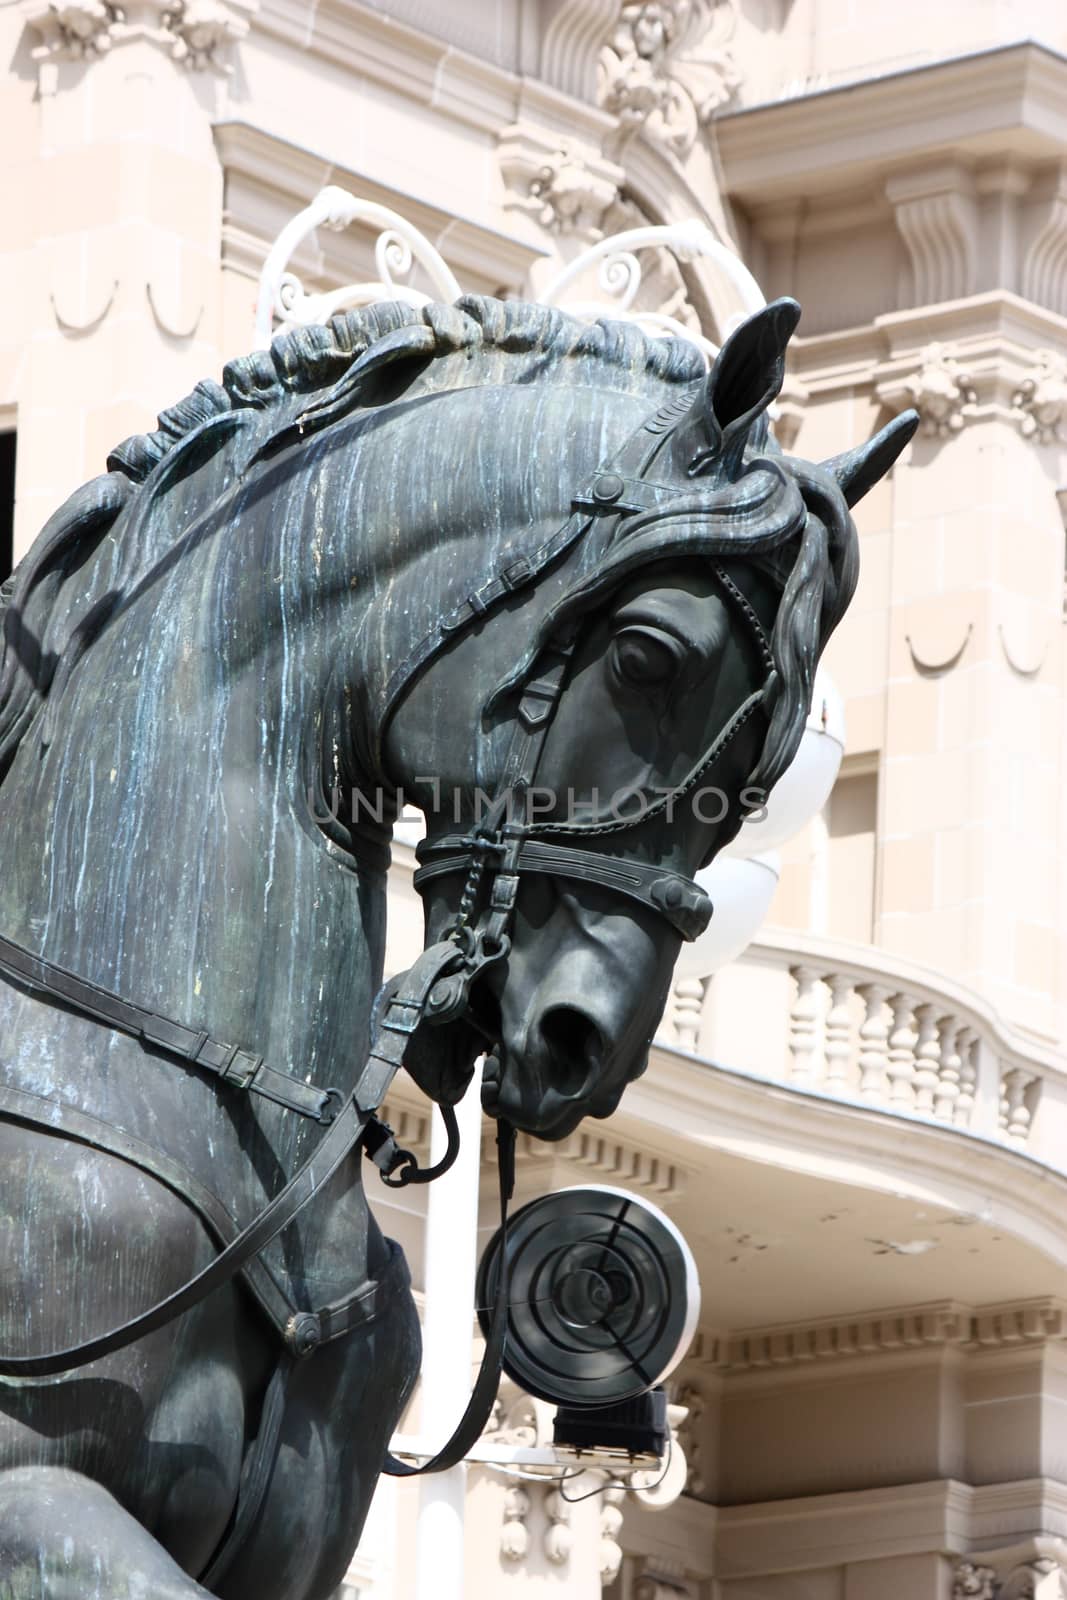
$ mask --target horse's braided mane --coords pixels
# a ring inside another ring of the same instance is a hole
[[[220,413],[249,407],[263,409],[284,404],[292,395],[308,394],[333,384],[379,341],[406,328],[412,330],[409,352],[422,354],[426,328],[433,337],[430,358],[480,349],[537,359],[540,372],[568,358],[583,357],[630,374],[644,374],[668,383],[689,383],[703,373],[703,360],[694,346],[678,339],[646,338],[633,325],[614,322],[581,323],[554,308],[521,301],[507,302],[480,296],[464,296],[451,306],[432,303],[418,308],[401,302],[388,302],[334,316],[328,323],[305,326],[275,338],[270,348],[234,360],[224,368],[222,385],[206,380],[160,416],[156,432],[132,436],[114,449],[108,459],[108,469],[122,471],[138,483],[192,429]],[[405,356],[405,341],[399,340],[395,357]]]
[[[108,474],[81,487],[53,516],[14,574],[0,588],[0,782],[4,777],[22,737],[56,682],[62,683],[137,576],[137,550],[126,551],[122,579],[106,595],[79,602],[72,598],[66,581],[90,559],[129,502],[161,462],[196,429],[222,415],[243,410],[289,412],[298,396],[313,396],[338,384],[376,346],[390,338],[389,361],[486,351],[507,354],[509,376],[523,382],[553,372],[562,362],[576,358],[629,379],[646,377],[668,385],[692,383],[705,370],[699,350],[682,339],[647,338],[634,325],[610,321],[584,324],[553,308],[526,302],[465,295],[453,305],[384,302],[275,337],[270,348],[230,361],[220,383],[203,380],[187,396],[160,414],[156,431],[131,436],[113,449],[107,460]],[[357,386],[348,397],[353,407],[360,402]]]

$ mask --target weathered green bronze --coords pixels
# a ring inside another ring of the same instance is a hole
[[[404,1064],[442,1104],[456,1100],[486,1048],[485,1109],[548,1139],[609,1111],[644,1063],[678,948],[709,910],[690,881],[792,759],[804,725],[817,658],[855,587],[858,544],[847,508],[890,466],[915,424],[905,417],[861,448],[820,467],[781,456],[766,424],[798,309],[777,301],[733,335],[708,376],[695,349],[609,322],[588,328],[543,307],[468,297],[451,307],[383,305],[282,337],[162,415],[158,433],[128,440],[48,524],[5,593],[0,719],[0,1188],[0,1594],[7,1600],[187,1600],[208,1593],[259,1600],[322,1600],[337,1586],[354,1549],[389,1438],[418,1370],[420,1338],[401,1254],[380,1237],[364,1201],[358,1152],[374,998],[381,980],[389,832],[400,790],[428,813],[421,871],[428,950]],[[275,1201],[324,1139],[328,1144],[295,1185],[309,1203],[231,1279],[184,1313],[87,1364],[56,1371],[42,1357],[98,1338],[179,1291]],[[378,1049],[409,1001],[383,996]],[[701,799],[712,787],[728,800],[715,823]]]

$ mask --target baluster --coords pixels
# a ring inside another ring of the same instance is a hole
[[[885,1097],[886,1080],[888,1025],[885,1015],[886,1002],[890,992],[887,987],[876,984],[863,984],[858,990],[865,1002],[866,1014],[859,1031],[861,1046],[859,1057],[860,1073],[860,1093],[864,1098],[879,1100]]]
[[[797,986],[797,992],[789,1017],[790,1082],[803,1086],[815,1082],[815,1058],[820,1007],[816,986],[820,980],[820,973],[811,967],[800,966],[790,969]]]
[[[918,1035],[915,1047],[915,1109],[921,1114],[932,1115],[939,1080],[940,1058],[937,1023],[939,1014],[933,1004],[925,1003],[915,1008],[915,1016],[918,1027]]]
[[[697,1052],[705,989],[705,980],[698,978],[681,978],[674,984],[674,1027],[677,1043],[680,1048],[693,1054]]]
[[[826,1085],[833,1093],[840,1093],[847,1087],[849,1059],[851,1054],[851,1016],[849,1003],[853,990],[853,981],[843,974],[831,973],[827,980],[830,993],[830,1001],[825,1020],[825,1037]]]
[[[959,1091],[954,1110],[954,1120],[957,1126],[970,1127],[977,1090],[977,1058],[978,1038],[969,1027],[963,1027],[958,1037],[957,1048],[960,1063],[959,1074]]]
[[[1025,1144],[1029,1134],[1032,1114],[1026,1098],[1028,1089],[1038,1080],[1022,1068],[1012,1068],[1002,1072],[1000,1121],[1002,1130],[1010,1141],[1017,1144]]]
[[[892,1015],[888,1044],[888,1059],[889,1097],[892,1104],[909,1108],[915,1104],[915,1051],[916,1035],[913,1025],[913,1011],[911,999],[903,992],[892,996],[889,1003]]]
[[[961,1031],[961,1023],[956,1019],[945,1017],[940,1026],[940,1070],[939,1083],[934,1108],[934,1117],[950,1122],[955,1121],[955,1110],[961,1095],[962,1060],[957,1042]]]

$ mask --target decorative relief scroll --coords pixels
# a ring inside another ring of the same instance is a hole
[[[1025,437],[1043,445],[1057,442],[1060,438],[1060,426],[1067,413],[1067,359],[1061,353],[1046,349],[1035,351],[1033,370],[1021,383],[1012,398],[1012,409],[1019,421],[1020,431]]]
[[[1002,1550],[983,1551],[981,1555],[960,1561],[953,1575],[952,1600],[1067,1600],[1067,1549],[1062,1540],[1045,1536],[1038,1536]]]
[[[164,48],[176,60],[196,71],[209,68],[228,74],[231,69],[225,58],[230,48],[248,33],[247,15],[255,11],[259,0],[150,0],[137,11],[147,13],[147,20],[130,20],[128,8],[111,0],[79,0],[75,3],[58,4],[51,0],[21,0],[22,16],[39,39],[32,53],[37,62],[93,61],[118,45],[144,38]]]
[[[624,5],[612,37],[601,51],[600,104],[618,118],[624,132],[642,132],[684,161],[703,127],[736,97],[741,79],[727,45],[737,23],[735,0],[646,0]]]
[[[118,37],[125,21],[125,14],[120,6],[105,0],[82,0],[78,3],[56,4],[46,0],[24,0],[22,12],[26,21],[38,36],[39,42],[33,50],[33,57],[39,61],[48,60],[90,61],[110,50]]]
[[[951,357],[943,344],[934,341],[921,351],[919,370],[906,384],[907,392],[921,419],[921,430],[925,435],[947,438],[965,426],[967,407],[974,405],[976,394],[969,374]]]
[[[958,1565],[954,1575],[952,1600],[996,1600],[996,1575],[992,1568],[965,1561]]]
[[[561,235],[573,234],[597,240],[602,236],[606,214],[618,199],[625,173],[622,168],[600,157],[575,141],[564,140],[548,150],[526,130],[516,126],[505,130],[500,142],[501,168],[510,193],[509,205],[533,215],[546,230]]]
[[[163,26],[171,35],[171,55],[191,70],[215,69],[229,76],[233,69],[225,60],[225,51],[248,33],[248,22],[233,13],[233,9],[222,0],[180,0],[172,9],[164,13]]]

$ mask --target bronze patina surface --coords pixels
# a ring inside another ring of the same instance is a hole
[[[583,325],[544,307],[469,297],[451,307],[384,305],[280,338],[163,414],[158,432],[127,441],[46,526],[5,595],[0,705],[0,936],[156,1020],[137,1036],[54,985],[36,989],[9,966],[0,994],[0,1482],[0,1594],[7,1600],[185,1600],[208,1593],[259,1600],[324,1600],[339,1584],[358,1538],[387,1443],[419,1368],[418,1326],[402,1260],[368,1215],[357,1148],[327,1177],[311,1170],[312,1201],[227,1284],[133,1342],[66,1370],[19,1374],[18,1361],[79,1346],[178,1291],[279,1194],[325,1137],[316,1112],[350,1105],[367,1057],[382,969],[389,830],[400,790],[428,814],[420,877],[430,950],[452,943],[425,995],[406,1064],[429,1094],[454,1102],[486,1048],[485,1110],[537,1135],[561,1138],[585,1115],[606,1116],[644,1065],[678,948],[708,913],[691,877],[739,828],[747,790],[766,791],[796,752],[819,655],[855,587],[858,547],[848,508],[893,463],[914,419],[823,466],[783,457],[766,426],[798,309],[777,301],[734,334],[708,376],[696,349],[618,324]],[[359,1301],[337,1336],[307,1336],[319,1307]],[[696,798],[714,787],[727,798],[716,819]]]

